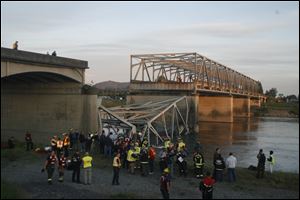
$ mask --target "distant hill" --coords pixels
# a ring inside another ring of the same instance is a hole
[[[128,90],[129,86],[129,82],[123,82],[107,81],[103,81],[105,82],[100,82],[94,85],[92,85],[100,90],[113,90],[124,91]]]

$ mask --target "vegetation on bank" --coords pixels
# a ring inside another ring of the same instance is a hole
[[[297,102],[288,102],[290,103],[282,102],[268,102],[263,104],[262,104],[260,108],[258,108],[254,111],[254,115],[257,116],[265,116],[284,117],[299,117],[299,103]]]
[[[102,102],[102,104],[103,106],[108,108],[111,107],[121,106],[126,104],[126,98],[121,100],[119,99],[104,99],[103,97]]]

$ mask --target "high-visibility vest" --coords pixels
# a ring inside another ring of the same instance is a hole
[[[128,152],[127,157],[127,161],[132,162],[136,161],[136,158],[135,158],[131,155],[135,153],[134,151],[130,149]]]
[[[57,144],[57,140],[53,138],[51,140],[51,146],[56,146]]]
[[[119,158],[118,157],[114,157],[113,163],[113,167],[117,167],[120,168],[121,166],[121,162]]]
[[[58,140],[57,143],[57,148],[59,148],[59,149],[63,147],[63,141],[62,140]]]
[[[177,151],[179,152],[185,145],[185,143],[183,142],[179,142]]]
[[[273,155],[271,155],[269,156],[273,159],[272,160],[270,163],[274,165],[275,163],[275,159]]]
[[[66,157],[61,157],[59,160],[59,166],[64,167],[66,166]]]
[[[55,156],[50,155],[48,159],[48,165],[47,163],[48,167],[50,165],[55,165],[55,163],[57,159],[58,158],[54,155]]]
[[[170,146],[171,141],[169,140],[168,140],[164,142],[164,147],[167,148]]]
[[[69,146],[70,144],[70,140],[68,136],[64,138],[63,142],[63,146]]]
[[[135,146],[135,152],[136,154],[140,154],[141,148],[137,146],[136,148]]]
[[[200,154],[196,154],[194,157],[194,161],[196,168],[200,168],[203,164],[203,159],[201,155]]]
[[[92,160],[92,157],[90,156],[86,156],[82,158],[83,162],[83,168],[87,168],[92,166],[92,162],[91,164]]]

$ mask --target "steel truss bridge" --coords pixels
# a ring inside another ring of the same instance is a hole
[[[165,54],[153,54],[131,55],[130,80],[131,84],[130,89],[134,90],[138,89],[142,90],[153,89],[155,90],[161,88],[161,85],[158,86],[159,83],[164,83],[166,89],[187,90],[204,91],[214,93],[224,93],[258,97],[263,95],[263,91],[261,83],[226,66],[199,54],[195,53],[169,53]],[[178,86],[173,86],[175,82]]]

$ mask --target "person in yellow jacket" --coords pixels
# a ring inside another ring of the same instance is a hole
[[[140,158],[141,148],[138,142],[136,142],[135,145],[135,156],[136,154],[135,168],[138,168],[139,169],[141,164],[140,163]]]
[[[135,164],[137,157],[136,153],[135,152],[135,147],[133,146],[131,146],[130,149],[127,154],[127,159],[129,168],[128,169],[131,174],[134,174],[134,170]]]
[[[119,173],[121,166],[120,153],[116,153],[114,158],[113,161],[113,171],[114,173],[113,178],[112,185],[119,185]]]
[[[165,138],[164,144],[164,148],[167,149],[169,148],[171,142],[169,138]]]
[[[185,148],[186,145],[185,144],[181,138],[178,138],[178,141],[177,152],[179,152],[184,148]]]
[[[91,184],[92,176],[92,160],[93,160],[91,156],[90,156],[88,152],[86,152],[84,157],[82,159],[83,163],[84,177],[84,182],[85,186],[87,184]]]
[[[273,151],[270,151],[270,154],[267,160],[269,164],[270,172],[272,175],[273,171],[273,167],[275,164],[275,159],[273,153]]]

